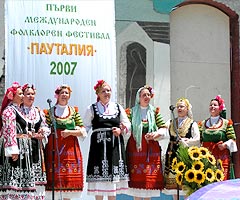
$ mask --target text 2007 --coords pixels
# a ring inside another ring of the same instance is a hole
[[[77,62],[69,62],[71,63],[67,62],[64,63],[60,62],[56,62],[52,61],[50,64],[52,67],[50,73],[52,75],[63,75],[61,74],[68,75],[74,75],[75,70],[77,65]]]

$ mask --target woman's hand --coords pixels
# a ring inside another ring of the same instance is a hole
[[[153,140],[154,134],[155,133],[146,133],[145,135],[145,139],[148,141],[149,140]]]
[[[156,131],[156,132],[147,133],[145,134],[145,138],[147,141],[150,140],[157,140],[160,136],[161,138],[162,134]]]
[[[65,138],[71,135],[72,134],[68,131],[70,130],[64,129],[66,130],[61,131],[61,135],[64,139]]]
[[[44,137],[43,130],[41,127],[37,133],[33,133],[33,136],[31,137],[38,139],[43,139]]]
[[[127,129],[127,128],[121,121],[120,126],[121,132],[125,132],[123,131]]]
[[[18,157],[18,154],[12,154],[12,159],[13,161],[17,161]]]
[[[66,129],[62,131],[61,130],[61,135],[64,139],[65,138],[69,136],[73,136],[78,137],[83,135],[83,133],[81,129],[70,130]]]
[[[121,129],[117,127],[113,127],[112,130],[113,134],[117,137],[121,134]]]
[[[222,142],[224,141],[221,141],[217,143],[218,147],[221,151],[227,148],[227,145]]]
[[[33,133],[33,138],[39,139],[40,140],[44,138],[44,136],[42,134],[36,133],[34,135]]]

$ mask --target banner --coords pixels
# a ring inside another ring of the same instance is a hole
[[[35,104],[41,108],[48,108],[47,99],[51,99],[54,105],[55,101],[54,96],[54,92],[57,86],[63,84],[69,84],[73,90],[69,104],[79,107],[80,114],[83,115],[88,105],[96,101],[96,95],[93,88],[98,79],[104,79],[111,85],[113,92],[112,97],[115,98],[116,94],[116,76],[115,17],[114,0],[80,0],[76,1],[64,0],[59,1],[13,0],[5,0],[5,31],[6,63],[6,88],[16,81],[22,84],[27,83],[34,84],[37,90]]]

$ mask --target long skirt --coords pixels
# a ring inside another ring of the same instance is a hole
[[[211,142],[203,142],[202,146],[208,148],[209,150],[214,156],[216,160],[219,159],[222,161],[222,165],[224,169],[223,174],[224,172],[224,180],[228,180],[230,177],[230,160],[231,162],[230,155],[230,151],[227,149],[222,150],[222,151],[218,148],[217,143]]]
[[[127,145],[128,167],[130,179],[129,184],[130,192],[132,188],[136,189],[147,190],[146,193],[149,192],[149,198],[153,195],[148,191],[153,190],[154,193],[158,189],[158,197],[160,194],[159,190],[162,190],[164,186],[164,181],[162,169],[161,156],[161,148],[159,145],[158,141],[149,140],[151,141],[147,141],[142,133],[142,147],[141,151],[137,151],[136,147],[136,143],[132,135],[129,140]]]
[[[21,138],[18,139],[19,156],[17,160],[13,161],[11,157],[5,157],[4,152],[3,139],[1,139],[0,144],[1,151],[0,156],[0,199],[15,200],[19,199],[24,200],[31,200],[35,199],[35,195],[36,191],[35,182],[34,171],[32,167],[32,147],[30,138]]]
[[[47,179],[47,183],[46,190],[51,190],[53,189],[52,185],[54,180],[54,190],[69,191],[83,191],[83,163],[82,156],[79,145],[77,137],[71,136],[64,138],[60,135],[62,130],[57,130],[57,134],[58,138],[54,138],[53,142],[54,133],[49,137],[49,141],[46,147],[46,163]],[[54,151],[54,160],[53,157],[53,149]],[[54,162],[54,167],[52,166]],[[51,177],[54,176],[54,179]]]

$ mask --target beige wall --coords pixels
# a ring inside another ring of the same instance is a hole
[[[195,120],[200,120],[209,116],[208,111],[208,107],[210,100],[220,93],[225,100],[227,108],[227,116],[230,116],[230,50],[229,19],[226,15],[217,9],[206,5],[195,4],[181,7],[172,12],[170,16],[170,22],[171,70],[171,102],[174,103],[178,97],[187,96],[193,106],[193,112]]]

